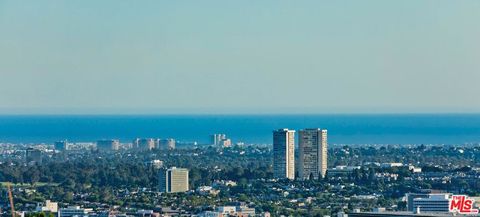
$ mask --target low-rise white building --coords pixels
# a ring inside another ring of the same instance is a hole
[[[89,213],[93,212],[93,210],[91,209],[82,208],[79,206],[70,206],[66,208],[61,208],[58,213],[58,216],[61,217],[72,217],[76,216],[79,217],[83,217],[83,216],[87,217]]]
[[[383,168],[387,168],[398,167],[402,167],[403,165],[403,163],[382,163],[381,166]]]
[[[336,166],[335,168],[331,168],[327,170],[327,174],[330,176],[339,176],[348,175],[352,173],[353,173],[353,171],[362,168],[359,166]]]
[[[36,211],[39,212],[48,212],[57,213],[58,211],[58,203],[56,202],[51,202],[50,200],[46,200],[44,204],[42,203],[37,203]]]
[[[236,206],[223,206],[217,207],[216,211],[207,211],[203,212],[200,216],[205,217],[217,217],[236,216],[247,217],[256,215],[255,210],[255,208],[250,208],[244,205],[240,205]]]

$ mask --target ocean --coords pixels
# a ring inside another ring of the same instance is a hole
[[[324,115],[28,115],[0,116],[0,143],[51,143],[58,140],[67,140],[73,142],[93,142],[100,139],[119,139],[123,142],[129,142],[136,138],[174,138],[181,142],[197,142],[201,144],[209,144],[209,135],[216,133],[224,133],[235,142],[243,142],[247,144],[272,144],[272,130],[280,128],[286,128],[298,130],[305,128],[324,128],[328,130],[328,139],[330,144],[455,144],[480,143],[480,114],[385,114],[381,115],[365,114],[342,114]]]

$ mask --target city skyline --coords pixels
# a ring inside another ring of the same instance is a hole
[[[397,2],[373,1],[326,2],[322,1],[305,1],[293,3],[285,1],[243,2],[169,2],[147,1],[139,3],[110,1],[96,2],[91,1],[71,2],[45,1],[26,4],[16,1],[0,1],[0,92],[0,114],[173,114],[267,113],[387,113],[445,112],[449,113],[480,112],[480,102],[475,94],[480,91],[477,82],[480,78],[480,55],[477,40],[480,36],[478,2],[401,1]]]
[[[0,0],[0,217],[150,217],[173,216],[216,217],[236,216],[248,217],[307,216],[321,217],[422,216],[426,217],[479,215],[480,211],[480,86],[480,1],[385,1],[379,0],[315,1],[256,0],[233,1],[121,1],[109,0],[53,1],[26,1]]]

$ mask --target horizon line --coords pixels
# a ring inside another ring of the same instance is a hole
[[[299,115],[480,115],[480,112],[475,111],[469,112],[446,112],[424,111],[416,111],[414,112],[256,112],[258,113],[250,112],[227,112],[207,113],[203,112],[195,113],[175,113],[171,112],[159,113],[139,113],[133,112],[111,113],[91,113],[87,112],[83,113],[4,113],[0,112],[0,116],[240,116],[249,115],[253,116],[284,115],[290,115],[294,116]]]

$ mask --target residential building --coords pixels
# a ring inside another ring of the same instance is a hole
[[[91,209],[82,208],[79,206],[70,206],[66,208],[61,208],[58,213],[58,217],[87,217],[89,214],[90,213],[94,211]]]
[[[189,190],[189,173],[188,169],[172,167],[172,168],[165,170],[161,170],[159,173],[159,191],[168,193],[185,192]]]
[[[221,217],[234,216],[243,217],[256,216],[255,209],[256,208],[250,208],[245,205],[237,205],[233,206],[221,206],[217,207],[216,211],[206,211],[199,215],[205,217]]]
[[[274,178],[281,178],[294,179],[295,173],[295,159],[294,155],[295,155],[294,151],[295,147],[295,131],[287,129],[281,129],[273,131],[273,166]]]
[[[155,140],[151,138],[147,138],[139,139],[141,138],[137,138],[133,140],[132,144],[133,148],[135,148],[143,150],[151,150],[155,148]]]
[[[222,140],[228,139],[227,138],[225,134],[214,134],[212,135],[211,136],[211,141],[212,145],[218,146]]]
[[[158,217],[162,216],[159,214],[161,213],[155,212],[152,210],[145,210],[141,209],[143,210],[137,210],[137,213],[136,211],[135,216],[140,217]]]
[[[169,138],[171,139],[159,139],[158,141],[158,145],[156,146],[158,149],[167,150],[165,149],[171,150],[175,149],[176,145],[176,143],[175,139]]]
[[[120,149],[120,144],[119,140],[114,139],[110,139],[108,140],[101,140],[97,141],[96,146],[98,150],[115,150],[115,151]]]
[[[232,143],[230,139],[223,139],[225,140],[221,140],[219,143],[219,146],[222,147],[231,147]]]
[[[222,213],[214,211],[206,211],[202,212],[199,216],[200,217],[224,217],[224,215]]]
[[[157,159],[150,161],[146,162],[146,165],[149,166],[153,167],[155,169],[161,169],[163,167],[164,163],[163,161]]]
[[[227,216],[232,215],[234,215],[236,212],[236,207],[234,206],[221,206],[217,208],[217,212],[221,213],[222,214]]]
[[[58,203],[56,202],[51,202],[50,200],[46,200],[44,204],[42,203],[37,203],[36,211],[39,212],[46,212],[57,213],[58,211]]]
[[[383,168],[389,168],[396,167],[400,167],[404,166],[403,163],[394,162],[392,163],[382,163],[381,166]]]
[[[420,173],[422,172],[422,168],[420,167],[416,167],[412,165],[409,165],[408,167],[411,172],[414,173]]]
[[[89,150],[95,150],[96,148],[96,143],[90,142],[77,142],[75,143],[69,143],[67,144],[67,148],[66,150],[72,151]]]
[[[304,129],[299,131],[299,161],[298,159],[299,167],[299,178],[304,180],[312,178],[316,179],[325,177],[327,169],[327,130],[318,129]]]
[[[68,149],[67,146],[68,144],[66,140],[62,140],[64,141],[58,141],[54,143],[54,149],[56,150],[63,151]]]
[[[329,177],[334,176],[346,176],[350,175],[356,170],[358,170],[362,168],[359,166],[336,166],[335,168],[331,168],[327,170],[328,172]]]
[[[35,162],[36,163],[41,163],[42,161],[42,152],[40,150],[32,148],[27,148],[25,152],[26,162],[31,163]]]
[[[251,208],[246,206],[238,206],[236,207],[237,211],[237,214],[238,212],[239,216],[255,216],[256,213],[255,208]]]

